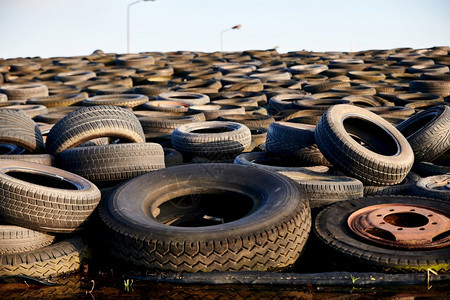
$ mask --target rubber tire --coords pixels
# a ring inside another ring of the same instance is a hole
[[[366,185],[393,185],[402,182],[411,169],[414,161],[414,154],[408,142],[400,132],[388,122],[381,117],[363,108],[345,104],[332,107],[325,112],[315,130],[315,139],[318,147],[326,158],[338,169],[348,176],[353,177],[361,181]],[[350,133],[358,135],[363,141],[377,144],[378,148],[383,147],[381,151],[374,149],[378,152],[367,149],[351,137]],[[343,126],[345,121],[349,125],[347,129]],[[377,153],[382,151],[388,155]]]
[[[0,155],[0,159],[17,160],[30,162],[44,165],[49,166],[55,166],[55,159],[52,155],[46,154],[11,154],[9,155]]]
[[[0,255],[5,254],[10,254],[23,252],[35,250],[46,246],[51,244],[55,240],[55,236],[46,234],[44,233],[26,228],[13,225],[0,225]]]
[[[450,149],[450,107],[446,106],[435,106],[411,117],[398,125],[397,128],[406,138],[413,149],[416,162],[426,161],[430,162]]]
[[[445,213],[450,211],[450,203],[433,199],[408,196],[375,196],[339,202],[325,209],[316,217],[315,221],[314,230],[315,234],[327,248],[331,249],[333,254],[338,254],[333,256],[333,260],[341,260],[347,258],[350,264],[354,265],[358,263],[364,265],[364,270],[373,269],[391,272],[427,272],[428,267],[438,272],[448,273],[450,269],[450,259],[448,248],[444,248],[432,250],[405,250],[384,248],[357,238],[350,231],[347,226],[347,220],[350,214],[359,209],[365,207],[378,204],[395,203],[418,205],[437,209]]]
[[[44,232],[67,233],[83,229],[84,223],[96,207],[100,199],[100,192],[97,187],[85,179],[75,174],[49,166],[21,161],[0,160],[0,183],[2,190],[0,197],[0,214],[5,221],[12,224]],[[8,175],[12,171],[23,173],[33,176],[42,176],[53,179],[52,183],[64,181],[65,184],[70,184],[71,188],[76,187],[76,191],[67,189],[60,183],[63,188],[59,188],[43,185],[41,177],[27,178],[27,181]],[[40,184],[36,184],[34,180],[39,180]]]
[[[0,109],[0,143],[14,144],[31,152],[39,152],[43,151],[45,147],[42,135],[38,125],[29,117],[22,112],[8,109]]]
[[[390,186],[364,186],[364,196],[379,195],[410,195],[412,187],[416,184],[417,181],[422,178],[414,172],[409,172],[408,174],[402,182],[398,184]]]
[[[266,143],[267,152],[276,156],[279,156],[288,160],[291,159],[295,161],[313,165],[320,165],[331,166],[330,162],[325,158],[317,147],[314,138],[315,125],[281,122],[271,123],[268,129]]]
[[[326,173],[322,173],[311,171],[300,172],[278,172],[281,174],[293,180],[304,189],[310,202],[311,209],[316,210],[316,211],[336,202],[363,197],[363,185],[361,181],[347,176],[338,176]]]
[[[248,165],[257,168],[263,169],[274,172],[305,172],[309,171],[324,172],[328,172],[329,168],[326,166],[314,166],[310,167],[302,166],[296,166],[292,164],[292,161],[286,161],[277,156],[271,155],[269,153],[260,151],[262,152],[256,152],[244,153],[237,156],[234,161],[234,164]],[[271,162],[280,163],[283,165],[289,165],[287,166],[282,166],[271,164],[266,164]],[[261,145],[257,147],[261,148]]]
[[[412,188],[411,193],[418,196],[427,197],[438,199],[449,202],[450,204],[450,173],[443,175],[431,176],[422,178],[415,183]]]
[[[15,85],[6,85],[0,87],[0,93],[6,94],[9,100],[17,100],[28,99],[38,97],[43,97],[48,96],[48,89],[46,85],[42,84],[19,84]]]
[[[280,175],[251,167],[228,164],[198,164],[173,167],[146,174],[129,181],[117,188],[111,196],[100,206],[99,214],[106,227],[103,237],[105,243],[114,257],[128,265],[149,270],[157,270],[179,272],[265,270],[279,270],[288,267],[294,263],[300,254],[309,234],[311,218],[308,201],[304,194],[288,179]],[[191,227],[171,227],[160,223],[142,211],[148,207],[155,207],[159,204],[176,197],[196,193],[209,192],[219,190],[231,190],[249,196],[252,200],[261,199],[254,209],[243,217],[231,222],[211,226]],[[170,194],[163,200],[160,195],[166,195],[170,190]]]
[[[75,147],[89,140],[101,137],[113,137],[122,139],[126,141],[140,143],[145,142],[145,137],[142,127],[137,118],[133,113],[123,108],[112,106],[93,106],[79,109],[69,114],[57,122],[52,128],[47,136],[46,145],[49,154],[54,155],[58,154],[66,149]]]
[[[0,276],[28,276],[38,278],[47,278],[77,271],[84,259],[90,258],[88,246],[81,237],[72,237],[57,243],[32,251],[13,254],[6,254],[0,255]]]
[[[174,130],[172,134],[172,144],[175,149],[185,154],[203,157],[212,160],[222,160],[231,159],[238,155],[251,145],[251,132],[248,127],[240,123],[220,121],[208,121],[206,122],[199,122],[183,125]],[[225,128],[228,131],[213,133],[196,133],[193,131],[202,130],[216,130],[220,131]]]
[[[117,95],[99,95],[88,98],[82,101],[82,105],[85,106],[107,105],[111,105],[123,107],[129,107],[133,108],[144,104],[150,100],[147,96],[138,94],[119,94]]]
[[[248,127],[259,127],[268,128],[271,123],[275,122],[274,118],[272,116],[255,114],[250,115],[248,114],[243,115],[239,114],[232,114],[230,115],[221,116],[217,119],[220,121],[228,121],[240,123],[245,125]]]
[[[154,143],[133,143],[129,144],[113,144],[67,149],[60,153],[58,157],[58,163],[61,168],[73,173],[77,174],[97,184],[102,183],[122,181],[138,176],[145,173],[164,168],[165,167],[164,158],[164,153],[161,145]]]
[[[164,160],[166,168],[168,167],[175,166],[183,164],[183,158],[182,154],[178,151],[172,148],[165,147],[163,148],[164,154]]]
[[[83,92],[84,93],[73,93],[53,95],[45,97],[35,98],[30,99],[25,103],[30,104],[43,105],[48,108],[55,107],[64,107],[74,105],[79,105],[84,100],[88,98],[88,94]]]

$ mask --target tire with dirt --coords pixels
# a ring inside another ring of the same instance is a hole
[[[266,143],[267,152],[281,157],[287,159],[291,159],[295,161],[302,162],[313,165],[330,165],[330,164],[318,149],[314,139],[314,134],[315,126],[313,125],[287,122],[277,122],[271,124],[268,129]]]
[[[330,174],[311,171],[306,171],[302,172],[296,171],[298,172],[279,172],[279,173],[292,179],[304,189],[309,200],[311,208],[314,210],[321,209],[328,205],[332,204],[339,201],[343,201],[351,199],[359,198],[363,196],[363,185],[361,181],[347,176],[338,176]]]
[[[55,236],[47,234],[41,232],[18,226],[10,225],[0,224],[0,254],[9,254],[30,251],[50,245],[55,239]]]
[[[82,177],[63,170],[48,166],[28,162],[12,160],[0,160],[0,183],[2,190],[0,197],[0,212],[2,219],[9,223],[44,232],[67,233],[83,229],[84,223],[96,207],[100,199],[100,192],[97,187]]]
[[[54,162],[55,160],[53,156],[48,154],[11,154],[7,155],[0,155],[0,159],[17,160],[30,162],[49,166],[54,166],[55,164]]]
[[[426,161],[430,162],[450,149],[450,107],[446,106],[435,106],[411,117],[398,125],[397,128],[406,138],[410,144],[414,152],[415,162]]]
[[[31,251],[12,254],[0,254],[0,276],[27,276],[39,278],[47,278],[77,271],[79,269],[83,259],[88,259],[90,256],[88,247],[85,241],[80,237],[72,237],[57,243]]]
[[[57,122],[52,128],[47,136],[46,147],[50,155],[56,155],[66,149],[75,147],[87,141],[101,137],[111,137],[118,138],[124,141],[140,143],[145,142],[145,137],[142,127],[137,118],[133,113],[123,108],[114,106],[93,106],[76,110]]]
[[[224,160],[233,159],[251,145],[251,132],[249,128],[242,124],[233,122],[217,121],[208,121],[206,122],[199,122],[183,125],[174,130],[172,134],[172,144],[175,149],[183,153],[190,155],[203,157],[210,160]]]
[[[142,269],[180,272],[264,270],[280,270],[292,265],[299,256],[308,237],[311,217],[308,202],[305,196],[292,181],[278,174],[245,166],[239,166],[231,164],[196,164],[173,167],[145,174],[129,181],[115,189],[114,193],[101,205],[99,212],[105,227],[103,238],[105,245],[113,257],[129,266]]]
[[[368,185],[364,186],[364,196],[375,195],[409,195],[413,186],[415,185],[417,181],[422,178],[414,172],[409,172],[408,174],[402,182],[398,184],[390,186],[370,186]]]
[[[449,242],[448,235],[442,234],[443,228],[434,231],[430,227],[444,224],[450,210],[450,203],[434,199],[409,196],[373,196],[336,203],[323,210],[316,218],[314,227],[315,233],[326,248],[332,251],[327,254],[335,260],[347,261],[351,267],[362,266],[365,272],[369,269],[393,272],[426,272],[428,268],[441,273],[448,273],[450,269]],[[417,244],[417,238],[424,238],[421,242]],[[380,218],[381,222],[377,223],[376,218]],[[408,231],[416,235],[407,235]]]
[[[44,143],[42,135],[38,125],[29,117],[22,112],[8,109],[0,109],[0,143],[11,144],[16,145],[29,151],[30,152],[41,152],[44,148]]]
[[[129,143],[127,144],[114,144],[84,147],[78,147],[65,150],[59,154],[58,159],[59,166],[68,171],[79,175],[97,184],[102,183],[121,181],[135,177],[145,173],[160,169],[165,167],[164,160],[164,153],[161,145],[154,143]]]
[[[392,185],[400,183],[407,175],[411,169],[414,161],[413,150],[404,136],[388,122],[381,117],[363,108],[350,105],[335,105],[325,112],[315,129],[315,139],[318,147],[322,153],[334,166],[345,174],[360,180],[367,185]]]
[[[411,191],[412,194],[424,197],[429,197],[437,199],[440,199],[445,201],[450,202],[450,174],[448,173],[444,175],[431,176],[422,178],[415,183],[412,188]]]

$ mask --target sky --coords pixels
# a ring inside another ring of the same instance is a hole
[[[236,51],[277,48],[279,52],[304,50],[315,51],[355,51],[373,49],[388,49],[400,47],[425,48],[450,45],[450,0],[378,0],[374,1],[298,0],[158,0],[137,3],[130,8],[130,52],[160,51],[164,52],[183,50],[211,52],[220,51],[220,36],[222,31],[241,23],[242,29],[223,32],[223,51]],[[111,53],[127,53],[127,6],[134,0],[0,0],[0,58],[8,58],[34,56],[49,57],[87,55],[98,49]]]

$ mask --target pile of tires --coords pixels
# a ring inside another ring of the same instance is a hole
[[[400,48],[349,53],[298,51],[280,54],[276,50],[206,53],[183,51],[165,53],[153,52],[123,55],[99,51],[87,56],[64,58],[21,58],[0,60],[0,175],[2,182],[0,218],[5,229],[0,274],[48,277],[75,270],[85,256],[86,236],[91,237],[92,254],[105,257],[124,268],[146,272],[159,271],[181,272],[286,270],[295,265],[308,247],[346,268],[350,266],[394,272],[421,272],[430,268],[442,273],[449,273],[450,96],[449,47],[435,47],[427,49]],[[58,251],[68,261],[60,271],[40,259],[57,256],[48,251]]]

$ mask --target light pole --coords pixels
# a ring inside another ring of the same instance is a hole
[[[152,1],[152,2],[157,0],[139,0],[134,2],[133,2],[128,5],[127,8],[127,53],[130,53],[130,17],[130,7],[138,3],[143,2]]]
[[[227,32],[227,31],[240,29],[242,26],[243,25],[240,24],[236,25],[230,28],[226,29],[222,31],[221,30],[220,37],[220,47],[222,53],[223,51],[223,33]]]

